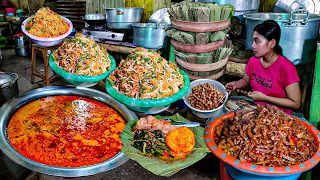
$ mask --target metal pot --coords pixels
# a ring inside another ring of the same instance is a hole
[[[280,45],[283,50],[283,55],[293,62],[295,65],[307,63],[311,61],[315,58],[316,50],[316,44],[319,31],[320,20],[320,16],[315,14],[309,15],[308,11],[302,10],[294,11],[290,13],[251,13],[243,15],[245,19],[246,31],[246,49],[252,49],[252,45],[253,41],[252,38],[254,27],[259,24],[266,20],[275,20],[280,26],[281,30],[281,34]],[[296,13],[299,12],[303,11],[306,13]]]
[[[17,81],[18,79],[18,75],[14,73],[2,73],[4,74],[0,74],[0,106],[20,93],[19,92]]]
[[[141,21],[141,19],[143,8],[108,8],[106,9],[105,9],[107,17],[107,27],[111,29],[125,29],[129,30],[132,29],[132,23],[137,23]]]
[[[92,26],[98,25],[97,26],[106,24],[106,15],[104,14],[86,14],[83,19],[85,20],[85,22]]]
[[[139,46],[150,49],[159,49],[163,47],[164,41],[166,34],[163,26],[160,25],[155,23],[134,23],[132,24],[133,28],[133,43],[135,46]]]
[[[1,107],[0,112],[0,147],[4,154],[8,156],[12,160],[16,163],[34,171],[50,175],[68,177],[74,177],[87,176],[107,171],[117,167],[121,165],[126,162],[128,158],[125,154],[120,151],[117,155],[110,159],[104,162],[95,165],[72,168],[66,168],[46,165],[32,160],[27,158],[16,151],[10,144],[7,137],[6,130],[11,117],[17,110],[28,103],[40,98],[49,96],[60,95],[71,95],[80,96],[96,100],[106,104],[118,111],[124,118],[126,122],[138,119],[134,113],[127,109],[127,107],[120,103],[115,100],[105,93],[95,90],[87,88],[80,87],[72,88],[74,87],[52,86],[40,88],[25,93],[9,101]]]
[[[16,55],[19,56],[27,56],[30,52],[30,45],[25,45],[27,46],[18,47],[16,46],[14,47]]]
[[[14,36],[15,46],[18,47],[22,47],[26,45],[29,45],[29,38],[26,36]]]
[[[235,11],[248,11],[257,10],[259,9],[260,1],[261,0],[195,0],[195,2],[215,2],[219,4],[220,5],[230,4],[231,5],[237,10]]]

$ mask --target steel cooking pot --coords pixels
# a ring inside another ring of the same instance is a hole
[[[96,25],[102,25],[106,24],[106,15],[104,14],[86,14],[83,18],[87,24],[88,22],[88,24],[93,26]]]
[[[134,23],[132,24],[133,28],[133,43],[135,46],[139,46],[150,49],[154,49],[156,50],[162,48],[164,44],[164,40],[166,36],[164,26],[154,23]]]
[[[110,29],[125,29],[129,30],[132,29],[132,23],[137,23],[141,21],[141,19],[143,8],[108,8],[106,9],[105,9],[107,17],[107,27]]]
[[[58,95],[73,95],[80,96],[96,100],[106,104],[118,111],[124,118],[126,122],[138,119],[134,113],[127,109],[127,107],[120,103],[115,100],[105,93],[95,90],[87,88],[80,87],[72,88],[74,87],[50,86],[49,87],[39,88],[25,93],[9,101],[1,107],[0,112],[0,147],[4,154],[8,156],[12,160],[16,163],[34,171],[50,175],[60,176],[67,177],[74,177],[87,176],[99,173],[110,170],[119,166],[126,162],[128,160],[127,156],[120,151],[117,155],[110,159],[104,162],[95,165],[73,168],[66,168],[42,164],[27,158],[16,151],[10,144],[7,137],[6,133],[6,129],[11,117],[16,111],[16,110],[30,102],[43,97]]]
[[[19,94],[18,83],[17,85],[18,75],[14,73],[2,73],[4,74],[0,74],[0,106],[4,104],[6,102],[14,97]]]
[[[254,27],[259,24],[266,20],[275,20],[280,26],[281,30],[281,34],[280,45],[283,50],[283,54],[296,65],[303,64],[307,63],[311,61],[315,58],[316,50],[316,44],[319,31],[320,19],[320,15],[310,14],[304,10],[299,10],[297,11],[293,11],[290,13],[252,13],[244,14],[246,30],[246,49],[252,49],[252,45],[253,41],[252,38]],[[303,11],[305,13],[297,13]]]

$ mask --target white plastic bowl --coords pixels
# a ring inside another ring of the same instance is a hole
[[[199,79],[194,81],[193,80],[190,84],[190,87],[188,91],[184,97],[183,98],[184,103],[191,109],[193,114],[201,118],[209,118],[219,114],[223,109],[224,106],[227,101],[228,97],[228,94],[223,84],[215,80],[207,79]],[[198,85],[205,84],[208,83],[214,86],[217,90],[222,92],[225,96],[224,102],[218,107],[214,109],[210,110],[200,110],[193,107],[192,107],[188,98],[192,92],[192,88]]]
[[[67,37],[72,31],[73,30],[73,26],[72,22],[68,19],[62,16],[61,15],[62,19],[63,19],[68,23],[69,29],[66,33],[57,37],[49,38],[44,38],[35,36],[29,33],[25,28],[27,23],[30,19],[32,17],[30,17],[23,21],[21,28],[23,32],[24,33],[28,36],[29,36],[32,41],[36,44],[40,46],[46,47],[55,46],[61,43],[62,43],[63,39]]]

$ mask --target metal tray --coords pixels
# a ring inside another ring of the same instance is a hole
[[[54,166],[46,165],[29,159],[22,155],[14,149],[7,139],[6,129],[12,115],[21,107],[34,100],[44,97],[58,95],[75,95],[84,97],[96,100],[104,103],[108,105],[118,111],[124,118],[127,122],[138,119],[136,115],[128,109],[122,104],[118,102],[105,93],[95,90],[87,88],[80,87],[72,88],[74,87],[52,86],[40,88],[24,93],[9,101],[1,107],[0,112],[0,149],[12,160],[18,164],[27,168],[34,171],[50,175],[60,176],[67,177],[74,177],[87,176],[99,173],[110,170],[119,166],[126,162],[128,158],[125,154],[120,151],[117,155],[110,159],[106,161],[99,164],[74,168],[66,168]]]

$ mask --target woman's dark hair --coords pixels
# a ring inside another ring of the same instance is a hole
[[[262,23],[257,25],[254,29],[254,31],[258,32],[260,34],[266,38],[266,39],[270,41],[270,40],[275,39],[276,43],[275,47],[274,48],[275,52],[279,55],[282,55],[282,49],[280,45],[279,44],[281,34],[281,30],[280,27],[276,21],[272,20],[267,20]]]

